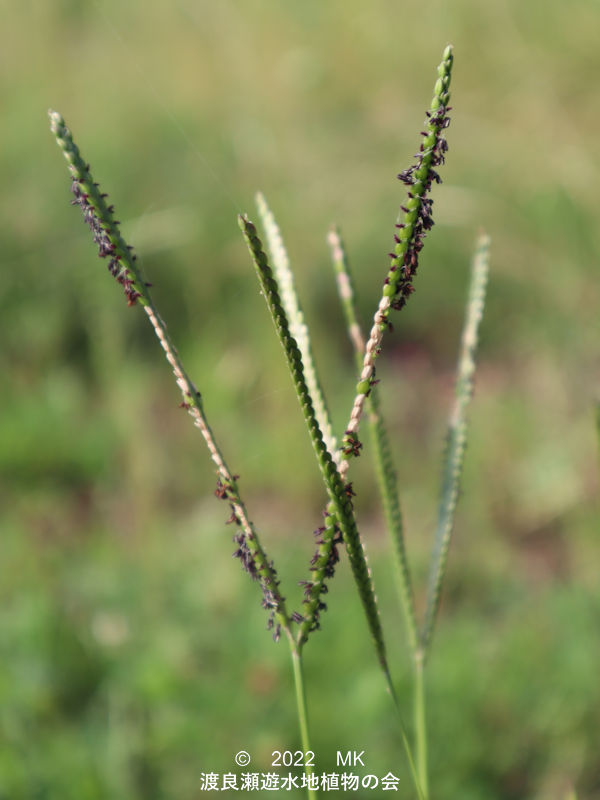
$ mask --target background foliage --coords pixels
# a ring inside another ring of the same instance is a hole
[[[429,553],[441,449],[472,244],[479,224],[493,237],[492,271],[464,485],[429,681],[433,796],[441,798],[563,798],[573,784],[584,798],[600,798],[597,733],[600,722],[597,566],[598,486],[592,408],[600,370],[598,251],[598,6],[592,1],[394,3],[389,0],[285,3],[128,0],[5,2],[1,59],[3,124],[0,142],[2,273],[0,288],[1,366],[0,798],[180,798],[197,796],[200,771],[229,771],[233,754],[244,746],[264,768],[272,751],[298,745],[286,648],[271,645],[257,591],[234,563],[208,457],[178,402],[176,388],[143,315],[127,309],[70,201],[65,166],[47,129],[47,106],[61,110],[137,249],[159,306],[203,395],[209,415],[292,596],[310,555],[324,497],[289,378],[234,217],[252,206],[255,189],[264,190],[285,234],[335,422],[345,424],[355,380],[323,237],[331,221],[342,224],[366,322],[375,308],[402,189],[394,175],[411,163],[440,52],[449,40],[456,46],[450,155],[435,202],[437,224],[424,250],[416,295],[401,316],[378,367],[386,413],[393,432],[411,554],[420,578]],[[307,678],[319,769],[332,769],[337,749],[366,749],[372,771],[395,771],[409,790],[391,716],[346,564],[338,573],[321,632],[307,650]],[[367,453],[355,466],[359,519],[368,543],[401,692],[409,671]]]

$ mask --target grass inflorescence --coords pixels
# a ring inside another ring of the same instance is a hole
[[[288,320],[280,298],[278,287],[254,225],[245,217],[240,217],[239,221],[257,272],[264,295],[282,345],[329,498],[329,505],[325,512],[326,525],[316,530],[319,537],[319,551],[311,566],[316,578],[305,582],[305,601],[309,595],[308,606],[309,614],[303,621],[301,631],[301,641],[305,641],[309,632],[318,626],[318,616],[323,607],[322,601],[318,598],[323,592],[325,577],[332,577],[337,555],[336,545],[339,541],[337,529],[342,533],[380,663],[387,666],[384,641],[375,597],[354,514],[352,499],[353,493],[352,486],[344,481],[331,454],[327,448],[315,412],[310,392],[305,379],[301,352],[290,331]]]
[[[101,193],[91,174],[89,165],[82,158],[69,129],[58,112],[49,110],[51,129],[67,161],[72,179],[72,190],[75,196],[74,203],[81,208],[85,221],[89,226],[100,257],[109,259],[109,271],[124,288],[129,306],[142,305],[171,366],[183,398],[180,404],[191,416],[202,434],[217,470],[217,483],[216,496],[229,502],[231,512],[228,521],[236,526],[235,542],[237,546],[234,554],[250,577],[260,583],[263,597],[262,603],[269,613],[268,627],[274,629],[274,638],[278,640],[282,627],[290,635],[290,621],[273,564],[264,551],[239,492],[237,482],[239,477],[230,470],[218,446],[203,409],[201,394],[186,373],[178,353],[170,338],[166,326],[155,307],[149,291],[150,284],[143,279],[132,247],[125,242],[118,229],[119,222],[114,218],[114,207],[106,203],[107,194]]]
[[[381,352],[383,333],[389,326],[389,317],[392,309],[400,310],[414,291],[413,280],[415,276],[425,233],[433,226],[432,208],[433,200],[428,196],[433,181],[442,182],[435,168],[444,162],[447,145],[443,132],[449,125],[449,92],[453,61],[452,47],[448,46],[444,52],[443,59],[438,68],[438,79],[434,88],[434,95],[427,116],[427,120],[416,164],[400,173],[398,177],[409,188],[407,202],[400,208],[404,216],[396,225],[398,232],[394,237],[396,245],[390,256],[391,262],[384,284],[382,295],[365,348],[361,374],[356,388],[357,392],[346,431],[346,437],[357,435],[365,400],[376,383],[375,372],[375,361]]]
[[[50,111],[51,128],[68,163],[72,181],[73,203],[79,205],[101,258],[108,259],[108,270],[122,287],[129,306],[142,306],[173,370],[182,398],[181,404],[202,434],[217,471],[216,497],[229,506],[228,523],[234,526],[235,556],[252,579],[260,585],[269,626],[276,641],[284,631],[292,654],[302,747],[309,749],[308,721],[302,665],[302,649],[321,624],[326,605],[324,598],[334,577],[342,546],[346,550],[379,664],[397,708],[402,741],[418,798],[428,798],[423,668],[436,617],[457,499],[466,439],[466,412],[473,390],[474,359],[487,279],[487,239],[481,238],[474,263],[471,289],[457,372],[456,399],[451,418],[425,620],[418,628],[396,475],[389,438],[382,414],[374,363],[381,353],[384,332],[391,328],[390,312],[402,310],[412,293],[426,233],[433,227],[432,187],[442,181],[438,170],[445,160],[453,54],[450,45],[444,51],[415,163],[397,175],[407,190],[396,225],[393,249],[369,335],[365,337],[358,317],[353,286],[341,233],[333,228],[328,237],[345,320],[354,349],[358,379],[347,425],[336,436],[318,373],[307,326],[294,283],[289,258],[275,217],[261,194],[256,197],[268,247],[264,248],[256,227],[245,214],[237,217],[287,362],[327,495],[323,518],[314,533],[316,547],[305,578],[299,581],[303,593],[301,611],[288,612],[273,560],[267,556],[239,491],[239,476],[229,468],[206,417],[200,392],[189,378],[164,323],[155,306],[131,246],[122,238],[114,210],[94,179],[61,115]],[[348,476],[351,461],[365,451],[358,432],[365,406],[368,410],[370,437],[384,512],[392,543],[400,598],[415,668],[415,726],[416,760],[402,719],[388,661],[384,633],[374,585],[354,507],[355,489]],[[307,796],[316,797],[313,781]]]

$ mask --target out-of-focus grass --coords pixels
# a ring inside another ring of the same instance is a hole
[[[582,797],[597,797],[597,662],[597,481],[592,405],[600,367],[598,248],[596,53],[597,9],[593,3],[434,2],[405,7],[389,2],[220,3],[55,0],[44,4],[11,3],[4,17],[0,221],[2,243],[0,476],[2,505],[0,798],[195,797],[201,770],[229,770],[233,753],[245,746],[266,767],[269,752],[298,744],[285,648],[270,645],[257,593],[229,556],[232,546],[211,492],[215,480],[201,442],[182,411],[167,368],[142,315],[125,307],[69,201],[68,177],[46,127],[48,105],[63,112],[138,251],[160,308],[203,394],[211,420],[250,500],[251,511],[290,588],[304,574],[323,497],[293,392],[235,222],[236,211],[251,210],[255,189],[264,190],[284,230],[336,423],[346,422],[354,378],[323,237],[333,219],[344,227],[365,321],[377,301],[402,188],[394,175],[411,162],[440,51],[451,40],[456,52],[449,159],[435,196],[436,226],[425,248],[415,296],[397,321],[379,369],[386,413],[393,430],[411,551],[422,578],[434,516],[438,466],[472,243],[479,224],[493,236],[493,266],[457,534],[431,666],[432,785],[437,797],[563,797],[574,780]],[[368,749],[370,767],[404,774],[388,706],[346,570],[341,567],[322,630],[308,649],[308,681],[319,767],[332,768],[335,749]],[[367,454],[356,465],[357,498],[390,633],[395,613]],[[406,668],[400,632],[394,652],[402,687]]]
[[[233,754],[243,747],[253,753],[255,769],[268,770],[272,750],[298,747],[286,646],[265,646],[268,640],[252,586],[238,579],[237,564],[229,558],[218,519],[205,507],[177,525],[165,518],[145,530],[143,542],[118,541],[109,530],[95,530],[79,541],[36,540],[27,551],[14,532],[8,539],[10,575],[2,590],[1,716],[4,734],[0,773],[3,796],[132,797],[196,796],[200,771],[231,771]],[[591,751],[600,700],[595,667],[600,654],[597,639],[589,637],[599,609],[582,585],[539,586],[526,593],[520,580],[507,578],[504,565],[480,564],[467,555],[459,578],[452,579],[430,679],[430,716],[432,727],[432,768],[440,796],[497,797],[556,796],[574,775],[593,790],[595,754]],[[384,774],[390,769],[408,781],[399,754],[393,719],[376,665],[364,643],[365,628],[348,574],[341,573],[338,591],[331,594],[327,626],[308,652],[307,673],[319,769],[334,771],[336,750],[366,749],[369,772]],[[376,538],[371,547],[386,618],[393,617],[393,593],[386,577],[383,543]],[[406,657],[399,643],[393,649],[405,703],[409,697]],[[168,548],[163,529],[170,523]],[[291,545],[288,560],[300,553]]]

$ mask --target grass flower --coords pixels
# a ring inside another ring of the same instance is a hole
[[[237,483],[239,476],[233,474],[226,462],[206,418],[200,393],[186,373],[178,353],[170,338],[166,326],[155,307],[149,292],[150,284],[144,280],[131,247],[125,242],[120,233],[113,206],[106,203],[106,194],[101,193],[91,174],[89,166],[82,158],[69,129],[59,113],[51,110],[49,114],[51,129],[67,161],[72,179],[72,190],[75,197],[74,203],[79,206],[90,229],[100,257],[107,258],[109,271],[124,290],[129,306],[141,304],[172,368],[183,399],[180,405],[189,413],[204,439],[217,470],[217,497],[228,502],[230,509],[229,522],[236,526],[234,556],[239,559],[245,571],[260,584],[263,596],[262,603],[269,613],[268,626],[274,630],[274,638],[278,639],[282,628],[291,637],[291,625],[273,564],[264,551],[239,492]]]
[[[416,157],[417,163],[400,173],[398,177],[408,188],[408,199],[401,209],[403,215],[397,226],[394,251],[390,253],[391,263],[384,283],[383,292],[365,348],[362,369],[356,389],[356,395],[345,436],[357,436],[366,397],[375,383],[375,360],[379,356],[384,332],[389,325],[389,316],[392,309],[401,309],[414,290],[413,282],[416,272],[425,234],[433,226],[432,199],[428,196],[433,182],[440,183],[441,179],[435,168],[443,164],[448,147],[443,132],[449,125],[449,91],[453,60],[452,47],[448,46],[444,52],[443,59],[438,68],[438,79],[434,88],[434,95],[427,116],[421,145]],[[347,471],[347,466],[342,465],[342,475]]]

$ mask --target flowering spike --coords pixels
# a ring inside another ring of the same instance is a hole
[[[427,196],[433,180],[439,183],[439,175],[433,168],[443,163],[443,154],[448,148],[442,133],[449,121],[447,116],[451,75],[453,60],[452,49],[449,45],[444,52],[442,61],[438,68],[438,77],[434,89],[434,94],[425,123],[424,136],[420,151],[416,156],[417,163],[399,173],[398,178],[410,188],[407,201],[401,207],[402,214],[397,221],[394,252],[390,253],[391,263],[383,288],[382,295],[365,349],[361,374],[356,389],[356,395],[347,430],[357,433],[365,401],[370,391],[375,359],[380,351],[383,334],[391,325],[389,318],[391,309],[402,309],[414,289],[412,282],[418,266],[418,257],[423,245],[424,234],[434,225],[431,214],[432,200]],[[347,469],[347,463],[341,462],[342,477]],[[397,269],[405,264],[410,264],[410,270]]]
[[[118,229],[119,221],[113,218],[113,206],[107,206],[105,202],[106,194],[99,192],[98,184],[91,177],[89,165],[81,157],[78,149],[74,142],[70,131],[61,115],[52,109],[49,113],[51,129],[68,163],[72,178],[71,190],[75,198],[73,203],[80,206],[85,220],[92,232],[93,239],[97,246],[100,258],[113,254],[124,263],[124,276],[121,282],[129,307],[134,305],[139,301],[143,306],[148,303],[143,279],[139,270],[135,265],[131,254]],[[109,269],[114,276],[113,268],[109,263]]]
[[[282,306],[286,313],[291,334],[297,344],[301,354],[306,383],[320,428],[327,448],[334,459],[337,457],[337,443],[333,430],[327,405],[318,375],[309,332],[297,293],[288,255],[279,227],[263,195],[259,192],[256,196],[256,202],[265,233],[269,252],[273,266],[273,272],[279,288]]]
[[[347,494],[342,476],[326,446],[316,417],[304,375],[300,351],[290,331],[286,313],[282,305],[277,285],[253,223],[245,216],[239,216],[238,220],[259,278],[260,284],[286,356],[291,374],[330,500],[325,519],[324,543],[319,546],[319,556],[312,568],[315,587],[306,621],[302,624],[298,638],[299,647],[303,645],[318,619],[319,611],[324,609],[319,597],[323,582],[332,576],[338,557],[336,546],[341,534],[346,545],[351,565],[380,662],[387,670],[387,661],[376,599],[350,499]]]
[[[471,279],[456,374],[455,400],[450,416],[447,437],[447,447],[442,476],[441,495],[434,546],[429,575],[425,618],[420,637],[424,657],[430,644],[440,600],[441,590],[458,497],[467,438],[467,411],[473,392],[473,384],[476,366],[475,357],[479,335],[479,327],[483,314],[489,268],[489,237],[482,232],[478,239],[471,272]]]
[[[75,203],[81,207],[84,219],[92,231],[92,237],[102,258],[109,256],[108,269],[124,290],[129,306],[139,302],[143,306],[175,375],[177,384],[183,396],[182,407],[186,409],[202,434],[217,470],[218,482],[216,496],[229,501],[231,513],[228,523],[239,526],[234,538],[237,547],[234,553],[250,576],[260,583],[263,596],[262,605],[270,612],[269,627],[274,629],[274,640],[278,640],[282,629],[291,637],[290,622],[273,565],[267,557],[237,489],[237,477],[229,469],[215,439],[205,415],[200,394],[186,373],[178,353],[156,308],[149,293],[149,284],[142,278],[130,246],[122,239],[113,216],[113,207],[105,204],[106,195],[100,193],[90,173],[90,167],[81,157],[70,131],[59,112],[49,111],[50,126],[69,166]]]

